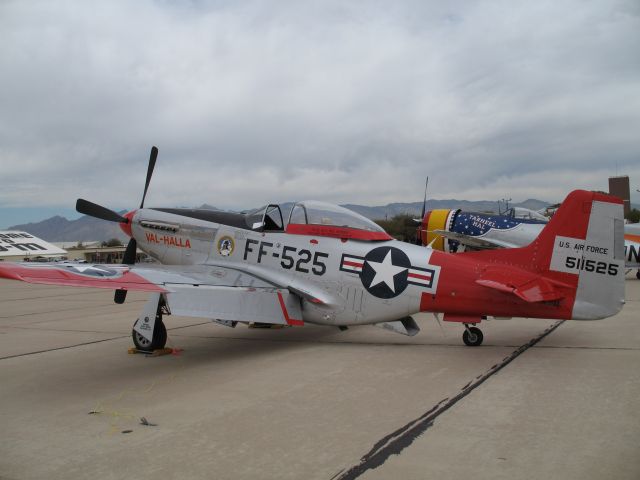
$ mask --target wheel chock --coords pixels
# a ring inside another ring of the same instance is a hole
[[[136,347],[132,347],[128,349],[128,354],[144,354],[148,356],[154,357],[166,355],[174,353],[174,349],[170,348],[165,348],[153,350],[152,352],[140,350],[135,348]]]
[[[281,329],[286,327],[287,325],[278,324],[274,324],[257,322],[249,322],[248,327],[248,328],[261,329]]]

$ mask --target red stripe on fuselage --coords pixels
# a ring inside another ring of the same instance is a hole
[[[408,276],[410,278],[414,278],[426,280],[428,281],[432,279],[432,276],[430,275],[422,275],[414,273],[409,273]]]
[[[344,239],[350,239],[370,241],[379,241],[392,240],[393,238],[383,231],[374,231],[362,230],[353,228],[328,225],[304,224],[289,224],[286,229],[286,233],[290,234],[301,235],[329,237]]]
[[[348,266],[357,268],[361,268],[363,267],[363,263],[361,261],[360,263],[358,262],[346,261],[346,259],[343,263],[343,266]]]

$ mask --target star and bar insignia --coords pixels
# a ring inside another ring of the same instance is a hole
[[[435,292],[439,267],[424,268],[412,266],[408,257],[402,250],[394,247],[386,246],[373,249],[363,257],[343,253],[339,270],[346,272],[358,274],[366,291],[379,298],[392,298],[398,296],[410,285],[418,286],[428,291]]]

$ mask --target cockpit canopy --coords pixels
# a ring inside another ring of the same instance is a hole
[[[204,209],[152,209],[171,214],[179,215],[238,228],[262,232],[284,232],[291,234],[318,236],[369,241],[393,240],[382,228],[372,221],[348,209],[332,204],[315,201],[296,202],[291,211],[286,229],[280,205],[270,204],[248,212],[238,213]]]
[[[547,223],[550,219],[535,211],[526,208],[520,207],[512,207],[503,214],[508,217],[527,220],[533,220]]]
[[[275,204],[271,204],[269,205],[260,207],[245,214],[245,220],[247,225],[250,229],[262,231],[280,231],[284,230],[284,226],[282,214],[279,206]]]
[[[340,206],[318,201],[303,201],[295,204],[291,211],[286,233],[324,236],[365,240],[387,240],[392,239],[379,225],[363,216]]]

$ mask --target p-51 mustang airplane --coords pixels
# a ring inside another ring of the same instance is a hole
[[[302,202],[295,204],[285,225],[279,205],[273,204],[246,214],[173,208],[143,208],[157,153],[153,147],[141,207],[123,215],[79,198],[77,211],[119,224],[131,238],[122,265],[68,265],[0,264],[0,276],[28,282],[116,289],[115,301],[122,304],[128,290],[148,291],[151,295],[132,331],[134,343],[141,351],[164,347],[167,337],[162,315],[173,314],[206,318],[233,327],[238,321],[299,326],[309,323],[339,327],[381,323],[399,333],[414,335],[419,329],[411,315],[420,312],[443,314],[443,320],[464,324],[463,341],[470,346],[481,345],[484,335],[475,325],[488,316],[508,317],[515,316],[564,319],[600,319],[616,314],[624,304],[622,202],[614,197],[586,191],[571,192],[558,212],[531,245],[524,248],[450,254],[394,240],[375,223],[342,207],[318,202]],[[133,265],[137,246],[165,265]]]
[[[499,248],[513,248],[522,247],[532,242],[540,233],[548,221],[535,218],[519,218],[512,214],[496,215],[468,212],[460,210],[438,209],[429,211],[423,214],[420,235],[422,245],[446,252],[455,252],[467,249],[477,250]],[[640,280],[640,224],[625,224],[624,233],[625,266],[629,269],[637,268],[636,277]]]

